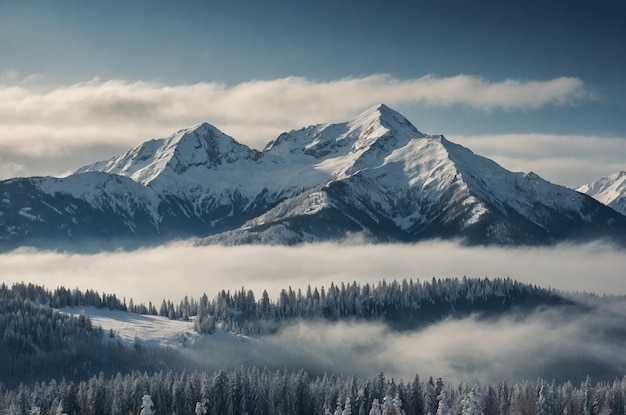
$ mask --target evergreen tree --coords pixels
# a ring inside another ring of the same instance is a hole
[[[64,412],[68,415],[79,415],[81,412],[77,397],[77,388],[73,383],[69,383],[66,388],[67,388],[63,400],[63,408]]]
[[[349,396],[348,398],[347,396],[345,403],[343,411],[342,410],[341,415],[352,415],[351,401]]]
[[[397,413],[396,408],[394,404],[394,400],[389,393],[385,395],[382,407],[382,415],[402,415]]]
[[[497,397],[499,403],[498,410],[499,415],[510,415],[511,397],[510,397],[508,385],[504,382],[501,382],[498,386],[498,399]]]
[[[337,399],[337,401],[334,413],[332,414],[335,415],[342,415],[343,411],[342,409],[341,400],[339,399]]]
[[[437,415],[450,415],[451,410],[450,409],[450,405],[447,393],[445,390],[442,390],[439,395],[438,398],[438,404]]]
[[[548,384],[543,380],[539,383],[541,383],[539,394],[536,404],[536,415],[552,415],[556,414],[556,404],[552,386]]]
[[[424,409],[425,405],[424,398],[424,394],[422,389],[422,385],[418,375],[416,374],[413,382],[411,385],[409,396],[409,403],[406,410],[407,415],[424,415]]]
[[[153,410],[153,403],[150,395],[144,395],[142,399],[141,411],[140,414],[143,415],[152,415],[153,413],[152,408]]]
[[[374,399],[373,403],[368,415],[382,415],[381,408],[379,402],[378,398]]]
[[[195,406],[195,414],[198,415],[203,415],[207,414],[206,404],[203,402],[197,402]]]
[[[491,385],[487,385],[487,390],[483,398],[483,411],[484,415],[501,415],[499,411],[499,404],[497,394],[495,389]]]
[[[464,396],[460,403],[461,405],[462,415],[483,415],[482,400],[482,395],[477,385],[472,388],[472,390],[468,394]]]
[[[588,376],[582,387],[581,394],[582,392],[582,415],[596,415],[592,413],[593,404],[593,394],[590,377]]]
[[[167,317],[168,315],[168,307],[166,302],[165,299],[162,302],[158,312],[159,316]]]
[[[399,393],[396,393],[396,395],[393,400],[393,404],[395,412],[396,415],[405,415],[405,413],[402,409],[403,403],[401,399],[400,398]]]
[[[437,411],[438,403],[437,398],[438,394],[437,389],[433,380],[432,376],[430,376],[425,388],[424,395],[425,406],[427,411],[427,415],[435,415]]]

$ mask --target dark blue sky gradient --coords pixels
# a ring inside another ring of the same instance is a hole
[[[459,0],[415,1],[397,0],[392,2],[372,1],[322,0],[307,2],[268,0],[261,1],[189,0],[180,2],[149,0],[91,2],[68,0],[52,1],[0,1],[0,72],[13,70],[25,75],[38,73],[49,83],[74,83],[97,76],[103,79],[154,80],[169,83],[223,82],[231,85],[254,79],[273,79],[296,75],[319,81],[386,73],[401,79],[416,78],[428,74],[451,76],[462,74],[478,75],[494,82],[509,78],[524,80],[545,80],[563,76],[579,77],[596,98],[572,107],[555,107],[513,115],[504,110],[486,113],[462,108],[400,108],[413,120],[421,115],[436,127],[449,126],[447,133],[516,132],[541,130],[545,132],[626,135],[626,2],[616,0],[580,1],[471,1]]]

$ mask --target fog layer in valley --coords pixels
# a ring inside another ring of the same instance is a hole
[[[10,284],[16,282],[31,282],[52,289],[61,285],[68,288],[93,289],[140,302],[160,304],[162,299],[180,300],[186,295],[197,297],[205,293],[211,298],[221,289],[252,289],[258,297],[265,288],[274,299],[282,288],[305,289],[309,283],[312,287],[344,282],[375,283],[383,279],[421,279],[456,277],[509,277],[523,282],[570,291],[586,291],[601,294],[626,294],[625,274],[626,256],[624,251],[599,243],[577,246],[562,245],[550,248],[505,248],[463,247],[451,242],[428,242],[413,245],[315,244],[287,247],[280,246],[196,247],[186,243],[179,243],[143,250],[85,255],[22,250],[0,255],[1,281]]]
[[[412,380],[416,372],[423,378],[440,376],[447,382],[487,382],[535,380],[539,377],[551,380],[581,382],[589,375],[595,380],[613,380],[622,376],[626,370],[626,357],[623,352],[623,336],[619,327],[626,317],[626,303],[622,300],[613,304],[613,310],[597,309],[593,315],[570,315],[564,310],[540,311],[522,319],[509,316],[495,320],[482,320],[476,317],[441,322],[418,331],[397,333],[378,323],[300,323],[285,330],[268,340],[279,359],[286,359],[296,367],[300,364],[311,371],[323,371],[370,376],[381,371],[392,377]]]
[[[414,331],[394,331],[382,322],[352,321],[288,321],[276,335],[249,339],[243,338],[230,342],[208,339],[205,345],[194,351],[198,364],[216,370],[225,367],[235,368],[241,365],[256,365],[274,370],[288,369],[296,371],[303,368],[311,375],[318,376],[328,373],[349,376],[371,377],[381,372],[397,380],[412,381],[416,373],[425,381],[430,376],[443,378],[447,384],[517,382],[542,378],[559,382],[572,381],[576,386],[589,376],[595,381],[612,381],[626,374],[626,357],[623,352],[624,332],[622,327],[626,314],[626,300],[622,297],[605,300],[590,312],[575,311],[570,307],[538,310],[527,315],[509,314],[495,318],[485,318],[477,315],[460,319],[448,319]]]
[[[196,247],[183,243],[136,251],[82,255],[22,250],[0,256],[3,283],[30,282],[52,289],[61,285],[70,288],[93,289],[146,303],[150,301],[158,306],[163,298],[179,302],[186,294],[197,298],[205,293],[212,298],[220,289],[252,289],[258,299],[265,288],[275,300],[281,288],[305,289],[307,285],[328,287],[331,282],[376,283],[382,279],[423,279],[454,277],[509,277],[525,282],[568,291],[584,291],[602,294],[626,294],[623,271],[626,267],[624,251],[599,243],[577,246],[559,246],[551,248],[468,248],[449,242],[431,242],[411,245],[319,244],[292,247],[247,246],[235,247]],[[209,342],[211,361],[207,363],[206,354],[202,354],[203,367],[215,361],[216,367],[252,363],[277,368],[304,368],[318,374],[329,372],[371,376],[383,370],[388,376],[410,380],[415,375],[441,377],[448,382],[494,382],[538,378],[580,381],[588,374],[608,380],[625,372],[626,362],[621,346],[624,335],[620,325],[626,317],[625,299],[621,298],[598,299],[593,313],[579,314],[560,309],[539,310],[528,316],[507,316],[485,320],[477,316],[456,320],[446,320],[414,332],[396,332],[379,322],[347,321],[337,322],[291,322],[277,334],[256,340],[236,342]]]

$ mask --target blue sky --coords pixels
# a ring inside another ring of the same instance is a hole
[[[398,0],[393,2],[339,0],[307,2],[281,1],[174,1],[148,0],[95,2],[73,1],[0,1],[0,178],[33,174],[61,174],[87,163],[111,156],[150,138],[165,136],[197,122],[208,121],[243,142],[258,148],[282,131],[315,123],[347,120],[377,102],[384,102],[402,113],[425,133],[443,134],[514,171],[535,171],[548,180],[573,187],[626,168],[626,5],[621,1],[480,1],[445,0],[432,2]]]

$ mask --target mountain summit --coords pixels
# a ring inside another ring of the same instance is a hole
[[[265,243],[284,244],[341,239],[355,234],[374,242],[409,242],[433,238],[454,238],[473,244],[532,245],[610,237],[623,242],[626,234],[626,217],[585,195],[548,182],[533,173],[513,173],[442,136],[423,134],[399,113],[382,104],[365,111],[352,120],[343,123],[315,125],[281,134],[260,152],[246,146],[206,123],[176,133],[167,138],[152,140],[111,159],[83,167],[67,178],[40,177],[0,181],[0,249],[4,250],[26,245],[74,249],[93,247],[115,248],[160,243],[176,238],[203,238],[200,243]]]
[[[187,181],[202,181],[204,171],[217,168],[223,164],[231,164],[239,160],[255,160],[261,154],[236,141],[208,123],[203,123],[194,127],[181,130],[165,139],[157,139],[148,141],[120,156],[83,167],[76,171],[77,174],[96,171],[126,176],[143,185],[149,185],[166,175],[170,181],[173,177],[184,175]]]
[[[626,215],[626,171],[621,171],[607,177],[604,177],[596,181],[578,188],[576,190],[592,197],[604,204],[625,215]]]

